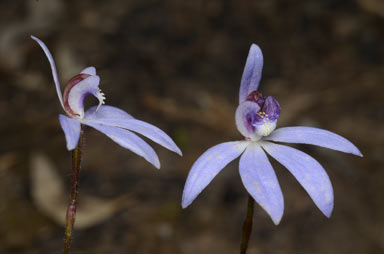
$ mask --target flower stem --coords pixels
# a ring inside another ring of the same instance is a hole
[[[244,221],[243,226],[242,238],[241,243],[240,250],[240,254],[246,254],[248,246],[249,240],[252,230],[253,221],[254,205],[254,200],[251,195],[248,194],[248,200],[247,215]]]
[[[65,237],[64,254],[69,254],[70,250],[70,246],[71,242],[74,223],[75,222],[77,203],[77,198],[79,182],[79,178],[81,159],[82,155],[83,141],[83,129],[81,129],[78,144],[76,148],[72,152],[72,178],[71,199],[67,209],[66,216]]]

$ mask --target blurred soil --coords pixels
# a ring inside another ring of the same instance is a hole
[[[260,207],[256,206],[249,254],[328,253],[384,253],[384,10],[381,0],[324,0],[263,1],[231,0],[216,1],[139,0],[81,1],[46,0],[6,1],[0,2],[0,228],[0,253],[61,253],[64,234],[57,215],[60,211],[44,198],[44,189],[49,196],[61,184],[68,194],[58,191],[65,203],[69,194],[71,155],[66,149],[64,137],[56,115],[62,112],[55,91],[48,62],[38,45],[29,38],[32,33],[47,44],[55,58],[62,84],[87,66],[95,65],[101,78],[101,88],[107,96],[107,104],[120,107],[139,119],[152,123],[171,135],[184,152],[182,158],[153,143],[161,162],[161,170],[157,170],[145,161],[92,129],[87,129],[81,176],[79,203],[84,216],[100,215],[75,230],[72,253],[176,253],[187,254],[238,253],[242,222],[246,211],[247,195],[238,175],[238,160],[227,166],[188,209],[182,210],[180,205],[183,186],[190,167],[200,154],[215,144],[242,138],[235,128],[234,115],[237,104],[240,79],[250,44],[257,43],[263,50],[265,63],[260,89],[263,94],[272,95],[281,103],[282,113],[278,126],[307,125],[331,130],[351,140],[365,155],[361,158],[311,146],[296,146],[319,160],[330,175],[335,191],[335,207],[331,219],[325,218],[293,177],[279,163],[273,162],[285,197],[285,213],[279,226],[275,226]],[[42,156],[47,159],[55,184],[40,182],[34,177],[34,162]]]

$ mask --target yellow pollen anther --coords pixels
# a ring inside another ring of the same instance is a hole
[[[262,111],[260,111],[256,114],[259,116],[263,119],[270,121],[269,120],[269,115]]]

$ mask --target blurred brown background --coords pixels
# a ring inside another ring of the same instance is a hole
[[[41,49],[29,36],[33,34],[45,42],[55,57],[62,85],[83,68],[93,64],[101,77],[101,87],[107,96],[107,104],[120,107],[140,119],[156,125],[172,136],[185,154],[182,158],[153,143],[161,162],[161,170],[157,170],[141,158],[115,144],[105,136],[91,129],[87,130],[80,185],[79,214],[72,247],[73,253],[223,253],[238,253],[242,223],[246,211],[247,195],[238,174],[238,160],[227,166],[188,209],[182,210],[180,205],[183,186],[190,167],[200,154],[215,144],[242,138],[235,128],[234,113],[237,106],[240,80],[250,44],[257,43],[263,50],[265,62],[260,89],[263,94],[275,96],[282,106],[282,115],[277,126],[307,125],[331,130],[347,138],[360,148],[365,157],[361,158],[311,146],[296,146],[319,160],[331,177],[335,193],[335,208],[331,219],[325,218],[293,177],[278,163],[273,162],[285,197],[285,213],[279,226],[275,226],[260,207],[256,206],[249,253],[384,253],[384,247],[384,101],[384,6],[381,0],[293,0],[248,1],[244,0],[205,1],[115,0],[104,1],[44,0],[14,1],[8,0],[0,2],[0,224],[0,253],[62,253],[63,229],[59,222],[69,198],[71,154],[67,151],[57,115],[62,112],[56,94],[48,62]]]

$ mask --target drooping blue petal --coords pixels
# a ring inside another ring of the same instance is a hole
[[[93,76],[97,75],[96,74],[96,70],[95,67],[91,66],[89,67],[88,67],[84,69],[79,73],[83,74],[87,74]]]
[[[284,210],[284,204],[283,195],[275,173],[265,153],[257,143],[251,143],[246,149],[244,153],[240,158],[239,168],[242,181],[247,190],[254,199],[270,216],[275,224],[278,225],[282,217]]]
[[[156,167],[156,168],[160,168],[160,163],[157,155],[153,149],[143,140],[135,134],[127,130],[119,128],[108,126],[103,125],[88,121],[82,122],[82,123],[92,127],[106,135],[114,141],[123,147],[128,149],[140,156],[141,156]]]
[[[105,118],[97,118],[91,121],[105,125],[110,126],[118,127],[130,130],[138,133],[148,138],[170,150],[179,154],[182,155],[182,152],[168,135],[160,129],[146,122],[135,119],[123,119],[115,118],[117,119]]]
[[[59,114],[59,118],[60,124],[64,132],[67,146],[67,148],[69,151],[74,149],[77,146],[78,142],[80,136],[81,126],[79,121],[65,116],[61,114]]]
[[[268,140],[279,142],[299,143],[316,145],[335,150],[360,156],[362,155],[358,148],[345,138],[334,133],[329,131],[317,128],[309,127],[298,126],[296,127],[288,127],[280,128],[276,130],[269,136],[263,139]]]
[[[182,202],[182,207],[185,208],[190,205],[193,201],[201,192],[212,180],[225,166],[238,157],[245,149],[250,142],[244,141],[238,141],[236,142],[230,142],[222,143],[210,148],[206,152],[201,155],[193,165],[190,171],[186,181],[183,193]]]
[[[287,146],[275,144],[267,141],[261,141],[260,144],[266,151],[269,154],[289,170],[308,193],[316,205],[322,212],[325,216],[330,217],[333,209],[333,202],[334,198],[332,185],[328,176],[328,175],[322,166],[313,158],[307,154],[296,149]]]
[[[134,119],[131,115],[124,111],[116,107],[106,105],[102,105],[98,110],[96,105],[88,109],[85,114],[85,120],[92,120],[96,121],[98,119]]]
[[[56,88],[57,94],[61,105],[64,110],[65,110],[63,100],[60,83],[58,77],[56,66],[53,58],[47,46],[41,40],[36,37],[32,35],[31,34],[31,38],[37,42],[43,50],[45,54],[48,59],[51,68],[52,74]]]
[[[257,91],[261,77],[263,65],[263,57],[261,49],[255,44],[252,44],[249,52],[244,70],[242,76],[239,95],[239,103],[243,102],[252,91]]]

